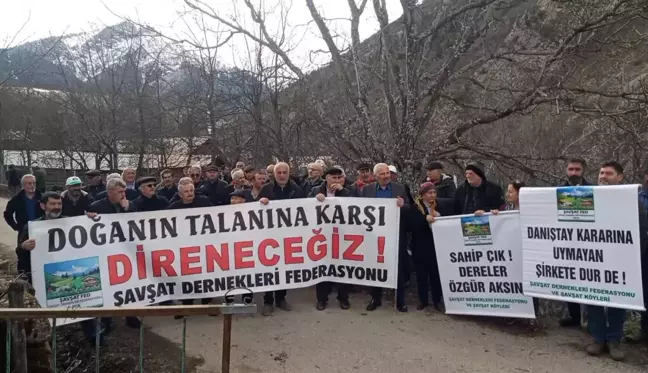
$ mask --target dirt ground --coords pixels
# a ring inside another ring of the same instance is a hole
[[[396,313],[386,305],[370,314],[364,310],[368,295],[352,293],[350,310],[341,310],[332,295],[328,310],[318,312],[314,306],[314,288],[289,291],[287,299],[295,306],[292,312],[277,311],[270,318],[259,315],[235,317],[233,325],[231,373],[309,373],[313,372],[360,373],[378,372],[473,373],[544,372],[633,373],[645,372],[648,367],[648,348],[626,344],[627,362],[617,363],[606,357],[591,358],[582,350],[590,340],[585,331],[560,329],[551,321],[539,331],[531,332],[522,324],[510,325],[502,319],[454,317],[435,312],[414,311],[415,300],[409,296],[410,313]],[[144,370],[157,373],[180,372],[180,348],[182,321],[167,317],[146,319]],[[221,372],[222,317],[191,317],[187,322],[187,352],[197,373]],[[109,344],[102,356],[106,357],[103,371],[136,372],[137,368],[139,334],[117,321],[118,328],[108,340]],[[81,342],[81,333],[78,327],[70,326],[57,332],[70,349],[58,348],[59,367],[64,371],[78,359],[82,365],[68,372],[87,372],[94,366],[93,350]],[[0,240],[10,256],[15,236],[4,223],[0,223]],[[4,210],[4,201],[0,201],[0,209]],[[256,295],[257,305],[262,296]]]

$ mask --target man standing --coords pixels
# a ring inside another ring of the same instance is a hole
[[[199,187],[198,193],[206,195],[213,206],[220,206],[229,204],[229,192],[227,183],[218,177],[218,167],[211,165],[206,167],[205,172],[206,179]]]
[[[135,206],[126,197],[126,184],[121,178],[112,176],[114,177],[108,179],[106,183],[106,197],[100,200],[93,202],[88,208],[87,216],[90,218],[94,218],[97,214],[114,214],[131,212],[135,212]],[[127,325],[132,328],[141,328],[141,323],[137,317],[125,317]],[[110,330],[111,326],[111,319],[102,319],[105,329]]]
[[[19,170],[17,170],[13,164],[10,164],[6,172],[6,178],[10,197],[12,197],[20,191],[21,179],[22,176]]]
[[[369,198],[383,198],[396,199],[396,203],[399,208],[407,209],[410,207],[406,197],[406,190],[404,185],[396,182],[392,182],[388,164],[380,163],[374,166],[374,174],[376,182],[364,186],[359,194],[360,197]],[[400,240],[398,249],[399,253],[398,283],[396,293],[397,310],[400,312],[407,312],[407,307],[405,303],[405,274],[407,273],[403,265],[408,259],[406,245],[407,230],[403,221],[406,211],[402,211],[401,215],[400,232],[399,236]],[[382,288],[373,287],[371,294],[372,299],[366,308],[367,311],[372,311],[381,306]]]
[[[453,177],[444,173],[443,171],[444,167],[441,162],[432,162],[426,167],[427,177],[425,181],[433,183],[437,192],[437,200],[443,203],[451,204],[456,194],[456,185]]]
[[[46,183],[46,173],[44,169],[38,166],[34,165],[33,168],[33,173],[36,179],[36,189],[39,193],[43,193],[47,190]]]
[[[610,356],[613,360],[620,361],[624,359],[624,353],[619,346],[624,334],[624,326],[626,314],[626,310],[617,308],[607,307],[607,313],[605,307],[588,305],[588,327],[594,339],[594,343],[588,346],[586,350],[589,355],[596,356],[604,353],[606,346]],[[623,167],[617,162],[611,161],[603,164],[600,169],[598,181],[600,185],[620,185],[624,178]],[[645,249],[648,224],[645,213],[642,206],[638,203],[640,234],[640,244],[642,255],[646,254]]]
[[[567,164],[567,181],[561,186],[568,186],[591,185],[584,177],[584,173],[586,169],[586,161],[579,158],[571,158]],[[577,303],[567,302],[568,316],[560,320],[560,325],[564,327],[575,327],[580,328],[582,323],[581,310],[581,305]]]
[[[308,174],[307,178],[303,181],[302,188],[305,194],[310,193],[313,188],[318,187],[324,183],[324,181],[322,178],[323,173],[323,169],[322,164],[316,162],[308,165]]]
[[[260,191],[263,186],[266,182],[266,174],[260,172],[255,173],[252,185],[252,188],[246,191],[246,202],[251,202],[258,201]]]
[[[327,170],[325,174],[325,182],[318,186],[312,188],[309,197],[315,197],[319,202],[324,202],[326,197],[351,197],[351,192],[343,186],[344,181],[343,170],[339,168],[334,167]],[[327,307],[328,297],[332,290],[333,282],[321,282],[316,285],[316,292],[317,302],[316,306],[317,310],[323,310]],[[342,309],[346,310],[350,308],[349,297],[349,285],[342,283],[336,283],[338,294],[337,298]]]
[[[96,170],[91,170],[86,172],[87,181],[87,185],[82,189],[87,193],[94,199],[97,199],[99,194],[105,191],[105,186],[102,181],[100,171]]]
[[[125,196],[128,201],[132,201],[138,197],[139,197],[139,193],[136,189],[131,189],[125,188]],[[106,178],[106,186],[111,179],[118,179],[123,182],[122,176],[118,173],[110,173]],[[94,200],[98,201],[106,198],[108,193],[107,189],[98,193]]]
[[[166,210],[169,205],[169,201],[165,197],[159,196],[155,193],[156,183],[156,178],[151,176],[146,176],[136,180],[136,185],[141,195],[133,201],[134,208],[137,212]]]
[[[195,195],[195,187],[191,178],[181,178],[178,184],[178,194],[180,199],[170,204],[168,209],[183,209],[207,207],[213,206],[209,198],[203,195]],[[190,305],[194,303],[194,299],[184,299],[180,301],[184,305]],[[201,298],[201,304],[205,305],[211,302],[211,298]],[[184,316],[176,315],[174,319],[180,319]]]
[[[17,259],[17,269],[19,273],[25,277],[30,284],[32,283],[31,264],[31,252],[35,247],[35,240],[29,238],[28,224],[26,225],[19,231],[18,242],[18,246],[16,249]],[[34,221],[45,220],[61,218],[62,204],[61,196],[54,192],[47,192],[42,195],[38,201],[40,210],[44,213]]]
[[[136,171],[134,168],[130,167],[126,167],[122,172],[122,178],[126,184],[127,188],[128,189],[137,190],[136,185],[135,187],[136,175]]]
[[[465,171],[466,181],[461,185],[457,189],[454,200],[454,215],[475,214],[479,215],[493,210],[497,211],[504,202],[503,192],[500,186],[487,180],[485,174],[483,164],[476,162],[471,162],[466,166]]]
[[[43,215],[43,211],[40,206],[41,193],[36,190],[36,180],[34,175],[26,174],[21,179],[22,190],[15,195],[8,201],[4,214],[5,220],[10,227],[16,231],[18,236],[28,222],[39,218]]]
[[[275,165],[273,164],[271,164],[266,167],[267,181],[268,182],[270,182],[274,180],[274,169]]]
[[[177,187],[174,182],[173,175],[171,170],[165,169],[160,174],[162,180],[161,181],[160,185],[158,185],[156,193],[160,196],[165,198],[170,201],[177,193]]]
[[[62,204],[62,215],[69,217],[85,215],[90,205],[93,201],[92,197],[86,192],[82,190],[82,184],[81,179],[73,175],[66,180],[66,190],[61,194]]]
[[[174,202],[169,205],[168,209],[180,209],[191,208],[208,207],[213,206],[209,198],[203,195],[197,195],[195,192],[195,187],[191,178],[182,178],[178,184],[178,194],[180,199]]]
[[[272,200],[284,200],[301,198],[305,197],[303,191],[294,181],[290,180],[290,168],[287,163],[281,162],[274,165],[274,180],[264,185],[259,192],[259,200],[261,204],[266,205]],[[263,316],[268,316],[272,314],[275,305],[285,311],[289,311],[293,309],[285,299],[287,292],[286,290],[278,290],[274,292],[266,292],[264,296],[264,306],[262,312]]]
[[[227,194],[229,195],[236,191],[240,191],[248,189],[248,183],[245,177],[244,171],[240,169],[236,169],[231,172],[232,184],[227,187]]]
[[[371,171],[371,165],[364,163],[360,163],[356,168],[358,176],[357,180],[352,185],[351,191],[353,195],[360,196],[363,189],[365,185],[375,182],[374,181]]]

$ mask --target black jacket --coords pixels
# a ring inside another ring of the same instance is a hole
[[[29,283],[32,283],[31,272],[31,250],[26,250],[21,248],[22,243],[28,240],[29,238],[28,226],[26,224],[21,230],[18,237],[18,246],[16,247],[17,261],[17,267],[18,271],[24,273],[27,277]],[[44,220],[44,216],[42,216],[34,221],[40,221]],[[67,216],[61,215],[57,219],[64,218]]]
[[[205,196],[201,195],[195,195],[194,199],[191,203],[187,204],[183,203],[183,201],[179,200],[174,202],[169,205],[168,209],[184,209],[193,208],[208,207],[213,206],[209,198]]]
[[[137,190],[126,188],[125,192],[127,200],[132,201],[139,197],[141,193]],[[101,192],[97,194],[98,195],[94,198],[96,202],[97,201],[104,199],[107,197],[107,190],[105,190]]]
[[[235,190],[235,189],[234,185],[230,184],[231,185],[228,185],[226,189],[226,193],[228,201],[227,204],[229,204],[229,201],[231,197],[231,192],[232,194]],[[250,189],[250,187],[246,185],[243,188],[244,191],[249,191]]]
[[[582,184],[579,184],[585,186],[593,185],[585,179],[583,177],[582,182]],[[573,186],[568,182],[570,181],[566,181],[560,186]]]
[[[315,197],[320,193],[326,196],[327,196],[327,184],[324,182],[318,186],[312,187],[308,196],[309,197]],[[335,191],[335,196],[338,197],[351,197],[352,195],[350,190],[346,188],[343,188],[343,189]]]
[[[165,198],[161,196],[157,195],[153,195],[150,199],[141,195],[130,203],[134,204],[134,208],[137,212],[158,211],[167,209],[169,205],[169,201]]]
[[[294,181],[290,180],[286,186],[282,188],[274,181],[264,184],[260,190],[258,197],[259,201],[262,198],[266,198],[270,200],[283,199],[287,199],[304,198],[305,196],[304,192]],[[281,198],[276,195],[275,190],[277,189],[288,189],[287,198]]]
[[[172,186],[168,188],[163,186],[159,187],[156,192],[158,196],[164,197],[168,200],[170,200],[175,196],[178,191],[178,190],[176,185],[172,185]]]
[[[203,181],[197,189],[196,187],[196,195],[201,194],[207,196],[213,206],[220,206],[229,204],[230,198],[228,191],[228,185],[226,182],[219,179],[217,179],[213,182],[207,180]]]
[[[112,203],[106,198],[93,202],[88,208],[88,212],[93,212],[99,214],[114,214],[119,213],[134,212],[136,211],[135,206],[131,201],[128,210],[123,209],[121,205]]]
[[[302,182],[301,187],[304,192],[305,193],[309,193],[313,188],[321,186],[322,184],[326,184],[324,179],[320,178],[314,179],[315,180],[308,179],[306,176]]]
[[[28,215],[26,210],[25,191],[21,190],[8,201],[4,214],[5,220],[10,227],[19,233],[25,225],[26,226],[28,222]],[[36,217],[39,218],[43,216],[43,211],[40,207],[40,203],[37,203],[36,212]],[[34,197],[38,201],[40,201],[41,195],[37,190]]]
[[[466,181],[457,188],[454,200],[454,215],[471,214],[478,210],[483,210],[486,212],[499,209],[504,203],[503,189],[498,185],[483,178],[481,186],[475,188],[469,185],[467,181]],[[469,212],[467,207],[470,202],[469,198],[474,198],[474,209]]]
[[[61,195],[62,199],[62,215],[69,217],[80,216],[85,214],[93,200],[91,196],[86,192],[82,190],[82,194],[76,202],[72,200],[68,197],[68,192],[64,191]]]
[[[18,170],[14,168],[13,168],[6,170],[6,177],[8,185],[9,186],[20,186],[21,184],[22,173]]]
[[[88,193],[94,200],[101,199],[97,196],[101,193],[106,191],[105,183],[104,185],[103,182],[98,183],[100,184],[94,185],[86,185],[86,186],[82,188],[82,190]],[[105,198],[105,195],[104,197],[101,198]]]

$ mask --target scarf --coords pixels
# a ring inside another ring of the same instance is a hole
[[[428,214],[425,204],[421,196],[418,196],[415,201],[418,210],[425,216],[429,215]],[[432,215],[435,215],[436,209],[436,205],[437,207],[436,201],[433,201],[431,205],[432,213]]]

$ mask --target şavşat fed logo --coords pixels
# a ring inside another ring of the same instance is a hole
[[[590,186],[569,186],[556,188],[558,220],[561,221],[571,221],[594,222],[595,218],[594,187]]]
[[[98,257],[86,257],[88,258],[75,259],[64,261],[44,264],[44,270],[47,304],[48,307],[103,307],[103,296],[101,278],[101,274]]]
[[[489,220],[489,216],[469,216],[467,217],[462,217],[461,221],[464,243],[467,246],[493,244]]]

